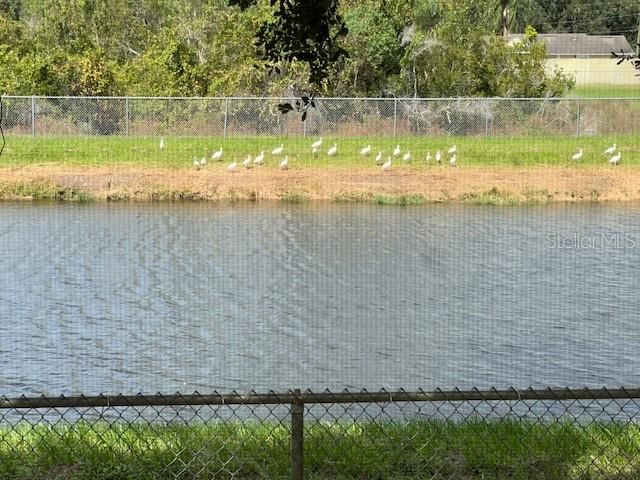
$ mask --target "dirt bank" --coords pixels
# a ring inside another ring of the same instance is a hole
[[[640,200],[640,169],[629,167],[478,167],[435,167],[427,169],[399,168],[386,173],[374,168],[339,168],[325,169],[305,168],[282,171],[272,168],[258,168],[230,173],[220,166],[189,170],[130,167],[94,167],[31,166],[18,168],[0,168],[0,198],[44,198],[31,193],[40,188],[52,190],[80,192],[88,198],[116,200],[167,200],[174,199],[241,200],[281,199],[298,200],[308,199],[370,201],[385,197],[411,196],[426,201],[476,201],[482,203],[505,203],[596,200],[627,201]]]

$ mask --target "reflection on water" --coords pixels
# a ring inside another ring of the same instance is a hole
[[[430,205],[410,208],[330,204],[283,205],[139,204],[23,204],[0,203],[0,316],[3,327],[0,348],[2,394],[153,392],[307,388],[415,388],[640,385],[640,274],[640,207],[602,204],[503,208],[453,205]]]

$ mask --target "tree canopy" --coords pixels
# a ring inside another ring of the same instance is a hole
[[[599,34],[620,32],[635,41],[640,1],[547,0],[0,0],[0,92],[10,94],[76,95],[298,95],[305,91],[323,95],[472,96],[524,96],[559,95],[573,85],[568,76],[544,70],[544,46],[535,40],[535,32],[570,31]],[[501,36],[504,30],[520,33],[528,32],[527,40],[518,45],[508,45]]]

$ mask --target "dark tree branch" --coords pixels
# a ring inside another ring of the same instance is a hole
[[[260,50],[262,58],[268,62],[272,70],[278,72],[280,62],[289,62],[297,60],[308,64],[310,71],[309,82],[318,87],[327,76],[331,66],[348,54],[339,44],[339,38],[347,34],[347,28],[338,12],[339,0],[270,0],[272,6],[277,6],[273,20],[262,25],[256,36],[256,43]],[[229,0],[230,4],[245,8],[255,3],[256,0]]]

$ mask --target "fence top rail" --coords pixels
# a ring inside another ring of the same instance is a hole
[[[640,95],[627,97],[316,97],[315,100],[330,101],[386,101],[390,102],[399,101],[421,101],[425,102],[436,101],[526,101],[534,102],[539,101],[640,101]],[[0,96],[5,99],[32,99],[107,100],[180,100],[203,101],[248,100],[279,100],[295,100],[299,97],[257,96],[214,96],[210,97],[192,96],[177,96],[173,97],[163,96],[57,96],[35,95],[4,95]]]
[[[234,392],[227,394],[198,394],[200,393],[163,395],[159,393],[154,395],[118,395],[39,397],[0,397],[0,409],[70,408],[79,407],[107,407],[193,405],[244,405],[312,404],[377,403],[400,402],[452,402],[475,401],[519,401],[552,400],[558,401],[577,400],[597,400],[636,399],[640,398],[640,388],[621,388],[612,389],[603,388],[597,389],[584,388],[580,389],[565,388],[485,390],[464,390],[407,391],[403,390],[370,392],[366,391],[352,392],[348,391],[334,392],[291,391],[280,393],[275,392],[242,394]]]

